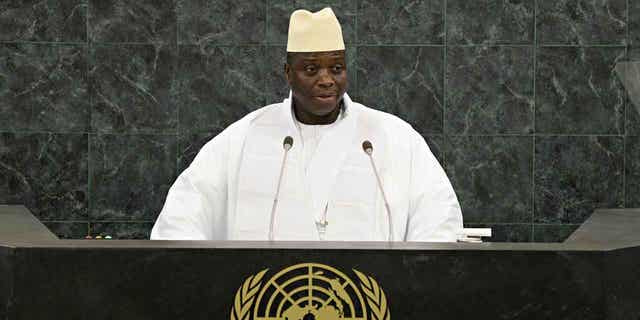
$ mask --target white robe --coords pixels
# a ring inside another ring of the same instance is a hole
[[[323,135],[305,173],[300,132],[292,111],[290,98],[255,111],[228,127],[204,146],[190,165],[178,178],[170,189],[164,206],[152,230],[151,239],[195,240],[268,240],[271,211],[284,152],[282,144],[285,136],[294,137],[293,148],[289,151],[274,221],[274,240],[288,240],[307,241],[321,239],[316,224],[326,212],[327,225],[324,239],[335,241],[387,241],[389,220],[370,160],[362,148],[362,142],[369,139],[373,146],[373,157],[380,175],[390,206],[394,241],[455,242],[463,228],[461,210],[454,191],[445,173],[423,138],[407,123],[393,115],[372,109],[354,102],[345,94],[342,118],[332,129]]]

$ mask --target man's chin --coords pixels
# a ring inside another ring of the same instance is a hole
[[[333,112],[339,105],[339,100],[334,97],[329,98],[313,98],[313,106],[314,114],[320,116],[327,115]]]
[[[319,116],[322,117],[327,116],[334,112],[337,108],[338,106],[335,104],[331,105],[315,105],[312,112],[315,116]]]

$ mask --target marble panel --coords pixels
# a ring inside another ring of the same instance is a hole
[[[84,239],[88,234],[89,222],[68,222],[46,221],[41,222],[54,234],[60,239]]]
[[[536,113],[535,117],[536,133],[565,134],[623,134],[626,95],[623,87],[614,71],[616,63],[623,60],[625,56],[625,49],[621,47],[546,47],[538,49],[536,77]]]
[[[580,224],[559,224],[555,225],[543,224],[533,224],[533,242],[564,242],[576,229],[580,227]]]
[[[356,32],[358,44],[444,44],[444,0],[399,0],[395,1],[373,0],[363,0],[359,3]]]
[[[283,100],[288,97],[290,89],[284,74],[284,65],[286,62],[286,46],[267,46],[265,55],[267,60],[266,64],[268,68],[266,75],[266,85],[265,94],[266,104],[279,103]],[[348,83],[347,94],[353,99],[356,95],[356,83],[357,63],[356,59],[357,53],[357,47],[353,46],[347,46],[346,51],[346,56]]]
[[[9,307],[12,303],[13,291],[13,249],[6,247],[0,246],[0,319],[9,320]]]
[[[585,221],[596,208],[617,208],[623,206],[623,138],[612,136],[548,136],[536,138],[535,153],[535,170],[534,219],[535,223],[552,224],[579,224]]]
[[[630,45],[636,46],[640,46],[640,1],[629,0],[628,3],[629,7],[628,30],[629,39],[628,40]]]
[[[627,0],[603,0],[599,1],[581,0],[538,0],[536,22],[538,43],[543,45],[548,44],[597,45],[605,44],[612,45],[622,45],[626,44],[627,25],[626,21],[627,11]]]
[[[265,84],[265,97],[266,105],[274,103],[282,102],[282,100],[288,97],[290,89],[284,74],[284,65],[286,62],[286,46],[268,46],[265,48],[266,64],[269,69],[267,70]],[[349,66],[347,66],[347,72],[352,74],[356,71],[349,70]]]
[[[177,94],[173,82],[175,75],[177,51],[175,46],[151,45],[123,45],[92,45],[90,53],[91,70],[89,74],[92,105],[91,123],[94,132],[143,133],[175,133],[177,125]]]
[[[180,96],[179,113],[179,130],[181,134],[191,132],[219,132],[251,111],[264,106],[264,97],[265,79],[268,67],[265,63],[265,48],[258,46],[228,47],[216,47],[180,46],[179,51],[180,56],[176,84]]]
[[[177,0],[176,8],[178,27],[178,44],[196,44],[203,46],[212,44],[217,45],[228,45],[259,44],[265,42],[266,10],[266,1],[238,1],[216,0]]]
[[[534,36],[534,1],[521,1],[515,0],[499,1],[495,0],[483,1],[447,0],[446,20],[447,44],[533,44]]]
[[[403,46],[390,46],[380,47],[366,46],[357,48],[357,101],[361,102],[367,106],[394,114],[408,122],[419,132],[426,135],[443,133],[443,47]]]
[[[626,114],[626,135],[633,136],[640,136],[640,103],[635,104],[628,99],[627,101]]]
[[[521,136],[502,137],[496,136],[456,136],[447,138],[446,151],[447,172],[461,205],[465,223],[532,223],[532,186],[533,138]]]
[[[605,311],[607,316],[606,320],[617,320],[640,319],[640,306],[637,301],[640,301],[640,271],[640,246],[627,248],[610,251],[605,253],[605,260],[604,276],[606,285],[605,290]]]
[[[105,134],[90,136],[90,194],[91,200],[90,221],[117,220],[155,220],[161,209],[169,188],[175,179],[176,171],[176,158],[177,152],[175,135],[109,135]]]
[[[287,38],[288,34],[289,20],[291,13],[297,9],[296,0],[267,0],[267,5],[266,12],[267,10],[266,27],[266,43],[272,45],[277,45],[284,46],[284,50],[286,51]],[[345,23],[339,18],[341,26]],[[335,7],[331,9],[336,13]],[[355,2],[353,1],[344,1],[347,2]],[[311,10],[306,8],[299,8],[304,9]]]
[[[625,94],[627,98],[626,113],[626,135],[640,136],[640,102],[634,103],[630,98],[630,94],[625,87]],[[637,46],[629,47],[628,52],[628,61],[635,61],[640,63],[640,45]]]
[[[532,224],[485,224],[465,223],[465,228],[491,228],[492,236],[490,237],[483,238],[483,242],[532,242]]]
[[[0,133],[0,204],[23,204],[37,217],[42,220],[87,220],[87,178],[88,174],[87,163],[88,152],[87,145],[87,135],[81,134],[42,134]]]
[[[633,139],[640,139],[640,104],[636,106],[629,99],[627,100],[626,117],[626,135]]]
[[[82,45],[34,44],[18,44],[0,43],[0,115],[0,131],[43,131],[86,132],[89,124],[89,103],[86,77],[87,65],[86,46]]]
[[[266,39],[267,43],[274,45],[286,45],[289,25],[289,19],[292,12],[298,9],[303,9],[315,12],[327,7],[331,7],[341,25],[344,43],[355,43],[355,25],[357,5],[357,1],[341,0],[269,0],[267,11],[267,28]]]
[[[637,45],[629,45],[628,48],[628,60],[636,61],[640,61],[640,44],[635,44]],[[639,11],[640,9],[640,3],[639,5]]]
[[[129,42],[162,44],[175,46],[177,41],[176,34],[177,27],[175,5],[175,0],[141,0],[135,1],[113,0],[89,0],[88,32],[90,40],[94,42],[105,42],[116,43]]]
[[[640,207],[640,136],[629,136],[625,138],[625,198],[625,207],[630,208],[635,208]]]
[[[12,308],[13,319],[46,319],[59,318],[59,315],[64,315],[64,319],[87,319],[89,312],[82,304],[85,299],[82,295],[88,294],[87,285],[91,268],[96,267],[87,260],[87,250],[39,248],[19,248],[15,250],[14,265],[14,296]]]
[[[101,237],[111,236],[113,240],[123,240],[128,239],[147,240],[150,238],[151,230],[154,224],[153,222],[96,222],[91,224],[91,234],[94,238],[97,236],[103,236]]]
[[[449,47],[447,51],[446,80],[446,105],[445,126],[447,134],[460,134],[533,133],[533,123],[534,102],[533,93],[533,47],[495,47],[477,46],[475,47]]]
[[[85,42],[87,37],[86,30],[87,0],[70,0],[48,1],[26,0],[18,0],[14,1],[0,1],[0,41],[34,41],[57,42]]]

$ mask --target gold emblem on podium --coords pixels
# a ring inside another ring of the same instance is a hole
[[[365,320],[390,320],[390,310],[383,290],[373,278],[353,269],[358,280],[357,284],[342,272],[330,266],[316,263],[303,263],[288,267],[275,274],[268,281],[263,281],[268,269],[263,270],[247,278],[241,287],[237,290],[231,312],[230,320],[332,320],[336,319]]]

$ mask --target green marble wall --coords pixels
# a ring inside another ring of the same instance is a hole
[[[640,58],[640,0],[502,0],[344,1],[274,0],[252,1],[188,0],[86,0],[0,1],[0,204],[24,204],[60,237],[81,238],[87,235],[109,234],[117,238],[146,238],[174,178],[187,166],[202,145],[229,124],[258,107],[281,100],[288,93],[282,74],[289,14],[297,8],[319,9],[327,4],[333,7],[342,23],[349,58],[350,94],[355,100],[402,117],[422,133],[445,168],[459,196],[467,226],[494,228],[494,241],[561,241],[597,207],[640,207],[640,118],[613,71],[615,62]]]

